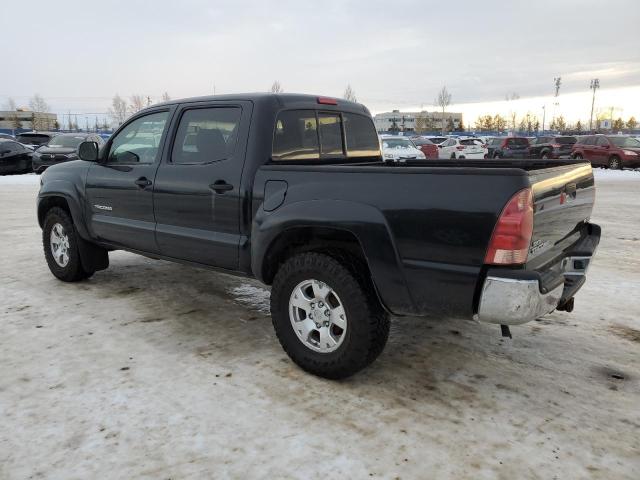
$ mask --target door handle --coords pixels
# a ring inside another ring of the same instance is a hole
[[[143,188],[147,187],[153,184],[152,183],[152,182],[145,177],[139,177],[134,183],[140,187]]]
[[[210,184],[210,188],[216,192],[217,193],[223,193],[227,191],[229,191],[233,189],[233,185],[227,183],[223,180],[219,180],[214,183]]]

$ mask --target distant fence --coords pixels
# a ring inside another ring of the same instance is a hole
[[[112,134],[114,130],[94,129],[82,129],[72,130],[64,129],[60,129],[40,130],[42,131],[64,133],[84,133],[91,132],[89,133],[108,134]],[[22,128],[18,129],[8,129],[0,128],[0,133],[8,134],[15,136],[22,133],[33,132],[35,130]]]

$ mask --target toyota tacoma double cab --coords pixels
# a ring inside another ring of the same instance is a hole
[[[81,159],[52,166],[42,175],[37,207],[46,261],[55,278],[69,282],[82,280],[109,266],[109,251],[119,250],[255,278],[271,286],[271,315],[277,337],[291,360],[310,373],[333,379],[348,377],[368,365],[383,351],[389,333],[390,315],[461,317],[502,325],[503,331],[556,310],[570,311],[600,238],[600,227],[589,222],[596,191],[590,164],[574,160],[476,160],[413,161],[385,164],[371,114],[363,105],[333,98],[288,94],[250,94],[195,98],[154,105],[130,117],[102,147],[94,142],[82,142],[78,154]]]

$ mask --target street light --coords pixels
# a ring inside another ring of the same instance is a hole
[[[546,105],[544,105],[542,106],[543,112],[542,131],[542,134],[544,134],[545,128],[546,110]]]
[[[592,125],[594,106],[596,90],[600,87],[599,81],[600,80],[596,78],[591,80],[590,85],[590,89],[593,90],[592,102],[590,119],[589,128],[590,132],[592,132]]]

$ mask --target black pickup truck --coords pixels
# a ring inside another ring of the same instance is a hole
[[[506,335],[509,326],[531,321],[556,309],[570,311],[600,237],[600,227],[589,222],[595,196],[594,178],[589,164],[577,160],[501,160],[417,161],[387,166],[381,160],[379,140],[369,111],[360,104],[324,97],[287,94],[249,94],[188,99],[159,104],[133,115],[102,147],[87,141],[79,147],[80,160],[53,166],[42,175],[37,210],[46,260],[52,273],[63,281],[79,281],[108,266],[108,252],[117,249],[256,278],[271,286],[271,314],[276,333],[287,354],[305,370],[331,379],[349,376],[372,362],[383,350],[389,331],[389,315],[463,317],[502,325]]]

